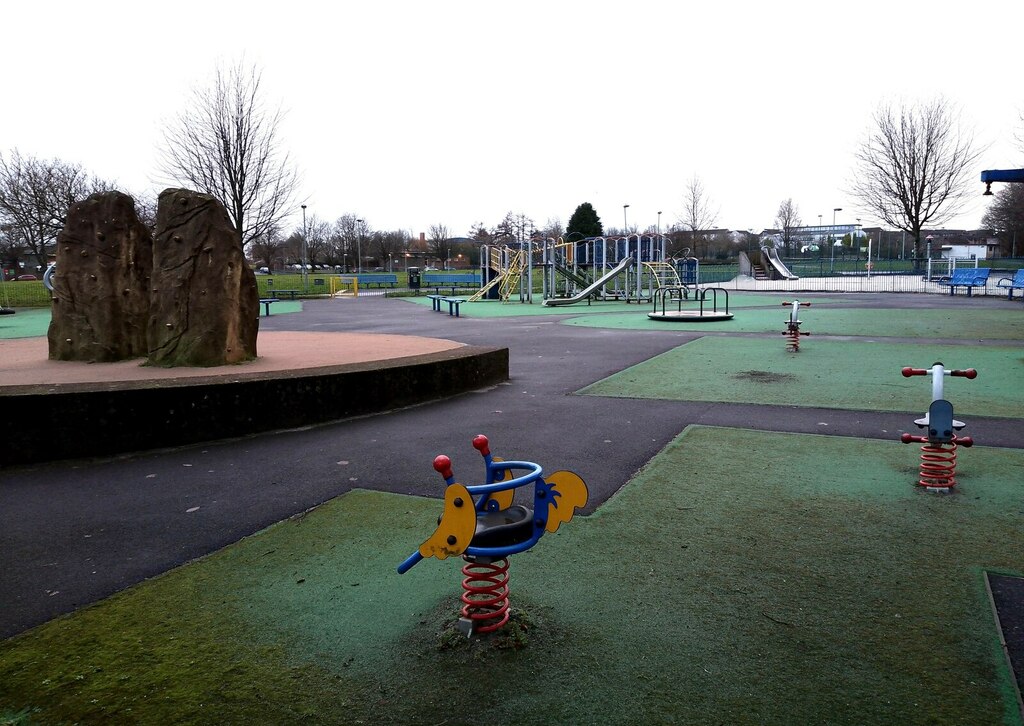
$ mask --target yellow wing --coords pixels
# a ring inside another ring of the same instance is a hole
[[[460,556],[469,546],[476,529],[476,514],[472,498],[464,485],[456,483],[446,487],[444,511],[436,530],[419,548],[419,553],[424,557],[435,557],[442,560],[450,556]]]
[[[563,522],[568,522],[573,516],[575,509],[585,506],[588,499],[588,489],[583,480],[575,473],[563,470],[547,475],[544,479],[560,496],[552,496],[548,506],[548,516],[546,531],[554,533]]]

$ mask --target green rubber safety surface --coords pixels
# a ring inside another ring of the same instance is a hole
[[[830,307],[817,307],[817,303],[808,308],[802,308],[800,313],[801,329],[813,335],[911,337],[990,340],[1024,340],[1024,314],[1018,310],[969,308],[965,309],[878,309]],[[652,330],[664,329],[750,333],[782,333],[787,327],[790,312],[780,305],[775,309],[762,309],[735,311],[730,297],[730,311],[736,315],[732,320],[720,322],[669,322],[649,320],[647,315],[653,308],[649,305],[631,313],[595,316],[585,315],[565,321],[565,324],[589,327]]]
[[[45,308],[21,308],[11,315],[0,315],[0,339],[10,339],[42,336],[46,335],[51,317],[50,310]]]
[[[1024,571],[1024,532],[1019,492],[1024,451],[976,447],[962,453],[959,491],[945,496],[915,489],[915,450],[894,442],[694,427],[682,432],[594,516],[576,518],[523,554],[510,558],[517,636],[468,641],[451,630],[461,562],[427,559],[400,577],[394,567],[433,531],[441,502],[358,490],[77,613],[0,643],[0,717],[23,713],[34,723],[611,723],[954,723],[1019,724],[1012,686],[983,584],[985,568],[1011,574]]]
[[[18,310],[14,315],[6,315],[0,316],[0,339],[8,339],[29,337],[46,336],[51,317],[51,311],[47,308],[26,308]],[[302,301],[282,300],[271,304],[271,316],[283,314],[302,312]],[[259,304],[259,317],[265,317],[265,305]]]
[[[922,417],[931,402],[931,377],[902,377],[902,367],[928,368],[939,360],[949,369],[977,369],[977,379],[945,377],[944,396],[953,403],[956,415],[975,415],[1024,418],[1024,349],[1013,347],[952,345],[946,346],[824,340],[803,337],[799,352],[786,351],[784,335],[776,339],[710,336],[696,339],[581,389],[580,394],[632,398],[762,404],[854,410],[907,411]]]
[[[489,300],[463,303],[460,307],[460,316],[485,318],[545,315],[585,315],[600,314],[602,318],[610,314],[619,313],[628,321],[632,316],[645,315],[653,309],[651,302],[639,304],[613,301],[597,301],[590,304],[580,303],[575,305],[546,307],[542,303],[541,296],[537,295],[534,302],[530,304],[515,302],[505,303]],[[740,293],[729,293],[729,309],[776,305],[782,310],[780,301],[785,297]],[[430,307],[432,301],[423,296],[396,298],[401,300]],[[820,304],[840,302],[835,298],[815,298],[815,303]],[[684,305],[684,309],[697,308],[691,301]],[[719,303],[724,307],[724,296],[719,295]],[[447,315],[447,304],[442,304],[442,312]],[[465,299],[469,295],[454,295]],[[668,309],[675,309],[674,302]],[[629,327],[615,325],[607,327]],[[707,307],[710,309],[710,295]]]

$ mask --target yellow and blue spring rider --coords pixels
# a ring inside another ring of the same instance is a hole
[[[459,627],[467,636],[501,629],[509,620],[509,556],[531,549],[546,532],[555,532],[562,523],[571,520],[576,509],[584,507],[588,499],[587,486],[579,476],[569,471],[558,471],[544,477],[541,465],[526,461],[506,461],[491,455],[488,438],[480,434],[473,439],[473,446],[484,458],[486,476],[484,485],[467,486],[455,481],[449,456],[439,455],[434,460],[433,467],[445,479],[444,509],[436,530],[417,550],[397,567],[401,575],[426,557],[442,559],[459,555],[465,560],[461,612]],[[513,503],[516,489],[533,485],[532,507]]]

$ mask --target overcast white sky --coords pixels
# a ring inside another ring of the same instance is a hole
[[[977,170],[1024,166],[1012,134],[1024,128],[1020,54],[1024,1],[993,0],[981,3],[899,0],[848,2],[671,2],[453,1],[333,2],[57,2],[4,3],[0,44],[0,150],[74,162],[132,192],[157,193],[167,185],[157,175],[161,130],[185,102],[192,88],[207,85],[216,66],[244,58],[262,67],[266,99],[286,110],[283,143],[300,169],[307,212],[332,221],[344,213],[364,217],[372,228],[423,232],[440,223],[459,236],[479,221],[492,228],[508,211],[529,216],[540,226],[553,217],[565,224],[579,203],[591,202],[607,227],[621,227],[626,203],[629,226],[655,225],[659,209],[663,229],[680,219],[687,180],[699,176],[718,211],[717,226],[758,231],[772,225],[781,200],[792,197],[805,224],[830,223],[836,206],[838,223],[876,224],[847,195],[855,151],[879,102],[946,97],[961,108],[963,122],[988,149]],[[950,226],[978,227],[988,198],[979,196]]]

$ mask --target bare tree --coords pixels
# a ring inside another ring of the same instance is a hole
[[[272,271],[284,264],[284,243],[276,227],[253,239],[249,247],[249,252],[252,260],[259,266],[264,266]]]
[[[351,262],[356,258],[358,237],[362,232],[357,216],[353,214],[346,214],[341,216],[335,221],[332,239],[334,245],[333,256],[341,261],[345,272],[349,272],[352,268]]]
[[[70,206],[95,192],[111,190],[114,185],[91,176],[81,166],[56,159],[46,160],[22,155],[15,149],[7,158],[0,154],[0,224],[4,225],[9,246],[17,245],[28,250],[40,267],[46,267],[48,251],[55,243],[57,235],[63,226],[65,217]]]
[[[888,105],[880,106],[873,116],[875,126],[856,153],[856,173],[850,192],[862,208],[885,223],[908,233],[914,240],[915,259],[920,258],[922,246],[921,231],[926,225],[938,226],[957,215],[969,195],[975,194],[975,169],[981,150],[976,148],[971,134],[960,127],[958,115],[946,100],[939,98],[928,102],[895,108]]]
[[[701,231],[708,231],[714,226],[718,212],[713,206],[709,197],[699,176],[694,175],[688,183],[684,195],[682,216],[679,221],[682,226],[689,230],[691,246],[695,256],[700,257],[698,246],[699,235]],[[705,239],[705,256],[708,251],[708,243]]]
[[[305,229],[307,240],[306,251],[308,264],[322,264],[327,261],[330,256],[329,244],[332,234],[332,225],[315,215],[310,214],[306,220]]]
[[[450,241],[451,236],[447,227],[441,224],[437,224],[429,226],[427,244],[427,249],[430,254],[445,263],[449,254],[450,248]]]
[[[403,231],[397,230],[395,231],[382,231],[375,234],[372,243],[372,248],[381,265],[387,267],[388,271],[393,271],[393,261],[395,256],[400,256],[408,244],[408,235]]]
[[[245,68],[240,63],[229,69],[218,68],[211,86],[195,90],[190,104],[164,132],[163,171],[176,182],[214,196],[224,204],[237,233],[240,243],[244,245],[265,234],[293,211],[298,177],[287,153],[282,150],[279,129],[282,111],[265,111],[261,94],[261,75],[255,67]]]
[[[1004,253],[1016,257],[1019,249],[1024,248],[1024,184],[1015,183],[1005,185],[995,193],[991,203],[984,214],[982,221],[983,226],[994,231],[1000,239]]]
[[[540,233],[543,237],[556,239],[565,235],[565,229],[559,217],[549,217]]]
[[[775,224],[777,228],[781,231],[784,249],[786,254],[789,254],[792,240],[792,233],[793,229],[802,225],[797,205],[793,202],[792,198],[788,198],[781,203],[776,215]]]
[[[534,221],[523,213],[516,214],[510,211],[505,216],[493,231],[495,235],[501,234],[510,242],[523,242],[530,238],[536,230],[536,225]]]

